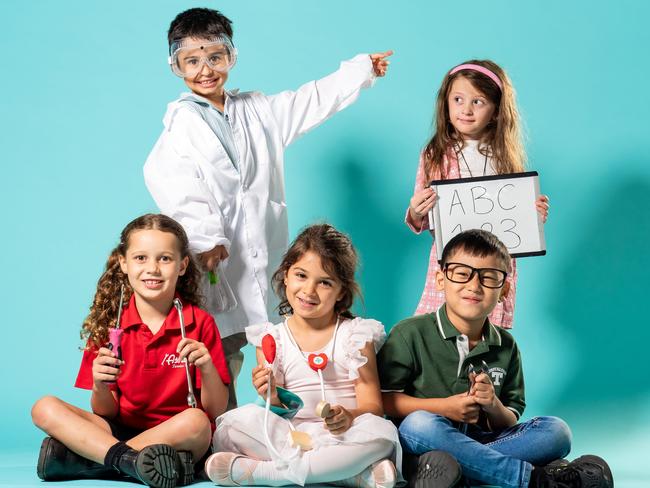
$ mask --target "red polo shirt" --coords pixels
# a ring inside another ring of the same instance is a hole
[[[178,360],[176,349],[181,338],[180,323],[176,309],[172,307],[159,331],[154,335],[142,321],[135,305],[135,299],[133,295],[121,318],[121,345],[123,364],[114,389],[118,392],[119,410],[116,420],[127,426],[144,430],[155,426],[188,408],[187,401],[188,390],[184,364]],[[187,337],[203,343],[210,353],[214,365],[225,385],[230,380],[218,330],[212,316],[206,312],[190,304],[184,304],[183,315]],[[84,352],[75,387],[93,389],[92,363],[97,354],[97,347],[92,347]],[[200,371],[191,364],[190,371],[198,407],[202,409],[200,397],[201,380]]]

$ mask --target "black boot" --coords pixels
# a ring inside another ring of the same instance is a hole
[[[176,488],[179,475],[178,469],[181,464],[177,451],[168,444],[156,444],[148,446],[139,451],[134,450],[123,442],[118,442],[109,449],[104,462],[107,467],[111,466],[123,473],[149,486],[156,488]]]
[[[85,458],[75,453],[69,449],[61,442],[51,437],[46,437],[42,442],[37,467],[37,474],[39,478],[45,481],[55,481],[79,479],[115,479],[121,477],[120,473],[114,469],[95,462]]]
[[[178,451],[177,466],[177,486],[185,486],[194,483],[194,467],[193,456],[190,451]]]

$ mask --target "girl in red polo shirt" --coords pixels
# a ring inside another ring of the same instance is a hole
[[[38,400],[32,410],[33,423],[48,434],[42,444],[37,469],[38,476],[44,480],[54,480],[130,476],[150,486],[166,488],[193,482],[193,460],[201,458],[208,450],[211,438],[211,420],[224,412],[228,398],[227,386],[229,379],[218,330],[211,316],[199,308],[199,272],[189,253],[188,240],[183,228],[174,220],[163,215],[146,214],[129,223],[122,232],[120,242],[109,256],[105,271],[99,280],[91,311],[83,324],[82,336],[88,340],[75,386],[91,390],[91,413],[51,396]],[[109,331],[113,326],[120,315],[121,343],[120,351],[109,349]],[[123,288],[125,306],[119,312],[120,296]],[[189,363],[189,382],[186,372],[185,362]],[[181,335],[181,325],[185,328],[185,339]],[[183,305],[173,306],[176,298]],[[190,408],[189,403],[195,404],[198,408]]]

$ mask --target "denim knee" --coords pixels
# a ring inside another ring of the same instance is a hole
[[[557,450],[557,457],[560,458],[567,456],[570,452],[572,440],[572,433],[570,428],[564,420],[558,417],[552,416],[538,417],[543,424],[553,444]]]
[[[451,422],[445,417],[422,410],[418,410],[405,417],[398,429],[400,438],[406,450],[412,453],[419,454],[435,449],[441,449],[445,443],[445,439],[449,430],[452,426]]]

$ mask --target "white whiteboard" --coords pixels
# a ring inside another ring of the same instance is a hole
[[[459,232],[470,229],[483,229],[494,233],[506,246],[513,257],[544,255],[546,251],[543,224],[535,206],[536,199],[539,194],[539,180],[537,171],[505,175],[432,181],[430,186],[436,191],[439,198],[429,214],[430,229],[435,231],[435,242],[439,258],[445,244]]]

